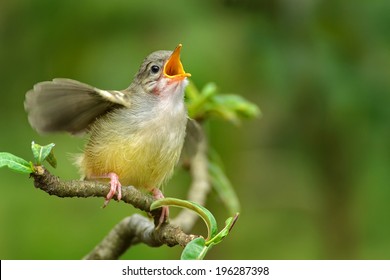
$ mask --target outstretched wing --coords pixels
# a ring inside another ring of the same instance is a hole
[[[74,134],[82,132],[88,128],[98,117],[119,106],[130,107],[130,100],[128,95],[120,91],[110,91],[102,90],[74,80],[58,78],[51,81],[47,81],[36,84],[31,90],[27,92],[24,105],[25,109],[28,114],[28,119],[32,127],[41,133],[62,131],[66,131]]]

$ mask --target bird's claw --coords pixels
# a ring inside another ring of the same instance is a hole
[[[107,206],[110,201],[114,196],[117,192],[117,197],[118,201],[120,201],[122,196],[121,191],[121,184],[119,180],[119,178],[117,174],[111,172],[107,174],[107,177],[110,178],[110,190],[106,197],[103,207],[103,208]]]

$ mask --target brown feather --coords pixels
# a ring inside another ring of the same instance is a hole
[[[55,132],[62,131],[66,131],[74,134],[82,132],[87,129],[98,117],[119,106],[109,101],[106,101],[101,95],[97,93],[94,87],[88,85],[74,80],[66,79],[55,79],[52,81],[47,81],[36,84],[33,89],[27,92],[24,105],[28,115],[28,119],[32,127],[41,133]]]

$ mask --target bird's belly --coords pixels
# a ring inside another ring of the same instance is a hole
[[[172,174],[180,155],[184,139],[185,128],[174,131],[168,131],[161,128],[157,130],[152,126],[141,131],[127,135],[111,133],[108,142],[101,143],[96,141],[91,141],[87,146],[81,164],[81,169],[87,178],[95,178],[112,172],[117,174],[122,185],[124,186],[129,185],[150,190],[155,187],[160,187]]]

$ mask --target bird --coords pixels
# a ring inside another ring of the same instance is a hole
[[[180,44],[172,51],[160,50],[149,54],[143,61],[130,86],[123,90],[103,90],[72,79],[60,78],[37,83],[26,94],[24,105],[30,125],[39,133],[66,132],[76,135],[86,133],[89,137],[86,143],[82,154],[78,155],[76,162],[83,179],[110,182],[110,190],[105,199],[104,208],[116,194],[118,201],[121,200],[121,187],[130,185],[151,193],[155,199],[164,198],[161,188],[172,175],[181,153],[185,137],[188,117],[184,99],[184,91],[191,74],[184,71],[180,58],[182,45]],[[168,219],[169,213],[168,207],[163,207],[159,222],[159,226]]]

